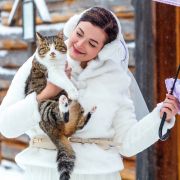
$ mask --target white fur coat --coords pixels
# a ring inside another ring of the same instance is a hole
[[[90,120],[84,128],[76,132],[74,136],[78,136],[84,138],[111,138],[122,145],[117,149],[104,150],[100,147],[93,144],[81,144],[71,143],[76,153],[76,163],[74,171],[76,173],[89,174],[95,174],[113,172],[123,169],[123,163],[119,154],[126,156],[131,156],[136,154],[148,147],[158,140],[158,131],[160,123],[159,111],[161,107],[156,107],[152,112],[141,120],[137,122],[134,110],[134,106],[129,94],[130,77],[125,72],[112,61],[108,61],[102,62],[97,59],[96,60],[89,62],[87,67],[78,74],[74,73],[72,78],[79,92],[79,101],[84,108],[86,112],[90,111],[93,106],[97,106],[97,110],[92,116]],[[44,134],[38,125],[40,118],[37,105],[36,97],[36,93],[32,93],[26,97],[24,95],[25,80],[29,74],[31,68],[32,56],[19,70],[15,76],[6,96],[3,101],[0,108],[0,132],[5,136],[11,138],[16,137],[26,132],[31,137],[41,134]],[[52,167],[56,168],[56,152],[52,150],[38,149],[29,147],[16,156],[16,161],[23,167],[30,166]],[[172,128],[175,120],[174,119],[169,123],[165,123],[164,132],[166,132],[168,128]]]

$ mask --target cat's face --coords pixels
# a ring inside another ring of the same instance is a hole
[[[37,52],[39,56],[42,60],[53,60],[64,61],[65,59],[65,55],[67,51],[67,48],[64,42],[63,34],[61,31],[58,35],[54,36],[43,36],[39,33],[36,33],[37,39],[37,47],[38,51]]]

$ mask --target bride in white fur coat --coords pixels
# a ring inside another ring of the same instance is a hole
[[[139,121],[136,120],[135,108],[129,90],[131,79],[127,73],[128,55],[127,48],[122,36],[120,24],[114,14],[103,8],[93,7],[78,15],[73,16],[66,24],[64,32],[68,39],[66,42],[68,49],[69,64],[72,68],[71,77],[79,93],[78,100],[87,112],[95,105],[97,109],[87,124],[82,130],[78,130],[73,136],[79,137],[84,139],[91,138],[98,138],[103,140],[105,138],[112,139],[113,142],[118,143],[118,147],[108,148],[105,149],[94,143],[71,143],[76,154],[76,161],[74,170],[71,176],[71,180],[120,180],[119,171],[123,169],[123,162],[121,156],[132,156],[142,151],[154,143],[158,140],[158,131],[163,112],[167,112],[167,120],[163,129],[163,133],[174,126],[175,118],[173,117],[177,114],[178,108],[178,103],[174,96],[168,95],[163,103]],[[24,90],[25,82],[30,71],[33,57],[30,57],[17,72],[7,93],[0,107],[0,132],[5,136],[9,138],[14,138],[25,133],[31,138],[46,134],[39,128],[40,115],[38,111],[38,101],[42,99],[47,99],[54,96],[59,93],[60,89],[49,82],[40,95],[36,95],[36,93],[32,93],[25,97]],[[56,150],[39,147],[34,147],[30,146],[16,156],[16,161],[21,167],[25,169],[27,180],[57,180],[59,176],[56,167]]]

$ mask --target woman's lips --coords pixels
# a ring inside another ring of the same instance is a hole
[[[77,49],[73,46],[72,45],[73,51],[74,53],[79,54],[86,54],[82,52]]]

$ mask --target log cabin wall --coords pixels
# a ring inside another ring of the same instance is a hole
[[[180,64],[180,7],[176,7],[176,27],[177,41],[176,46],[177,52],[176,67],[177,65],[177,69]],[[177,123],[176,121],[177,125],[177,149],[178,163],[177,161],[178,165],[178,180],[180,180],[180,120],[179,122],[180,118],[178,115],[177,119]]]
[[[177,7],[160,3],[155,3],[156,25],[156,65],[157,87],[157,92],[156,90],[157,98],[157,102],[163,101],[165,97],[166,91],[164,80],[167,78],[175,76],[177,69],[177,59],[178,55],[177,44],[178,40],[177,27]],[[177,146],[178,134],[178,126],[179,122],[177,122],[175,126],[171,131],[171,134],[168,140],[164,142],[158,142],[155,146],[156,152],[155,157],[156,155],[156,160],[157,176],[158,180],[177,180],[179,175],[178,168],[178,150]]]
[[[0,3],[0,16],[1,20],[0,25],[0,102],[1,102],[6,93],[8,89],[12,79],[15,73],[18,69],[28,58],[30,56],[28,52],[29,46],[22,38],[22,31],[21,27],[22,21],[21,19],[17,19],[14,27],[9,27],[7,23],[8,17],[13,5],[13,0],[2,0]],[[52,2],[50,1],[46,1],[52,18],[52,22],[48,25],[44,25],[38,14],[36,18],[37,31],[41,32],[41,33],[46,35],[51,34],[56,34],[59,30],[63,28],[63,24],[75,13],[82,11],[87,5],[92,6],[96,4],[90,4],[94,1],[83,0],[85,1],[73,1],[68,0],[67,4],[68,6],[64,6],[65,1],[57,1],[53,0]],[[122,27],[122,32],[129,49],[130,57],[129,68],[133,73],[135,69],[134,52],[134,37],[135,39],[134,30],[134,8],[130,5],[130,0],[111,1],[110,3],[107,3],[110,8],[112,2],[116,3],[111,7],[116,14],[120,20]],[[17,153],[27,147],[29,139],[25,136],[18,138],[12,139],[8,139],[0,135],[0,160],[3,159],[14,161],[14,158]],[[132,158],[124,158],[125,165],[125,169],[121,172],[122,180],[135,180],[135,164],[136,158],[134,157]],[[79,6],[76,2],[80,2]],[[101,0],[98,2],[102,2]]]
[[[137,78],[143,93],[147,99],[147,103],[151,111],[158,101],[159,102],[164,100],[166,92],[164,80],[169,77],[174,77],[178,66],[180,62],[180,8],[162,3],[158,3],[146,0],[134,0],[136,15],[135,19],[136,23],[136,71],[138,75]],[[171,130],[171,134],[168,140],[164,142],[159,142],[149,148],[138,155],[137,160],[137,173],[136,178],[140,180],[175,180],[180,179],[180,122],[177,121],[175,127]],[[154,52],[154,56],[148,53]],[[152,77],[148,74],[151,73]]]

